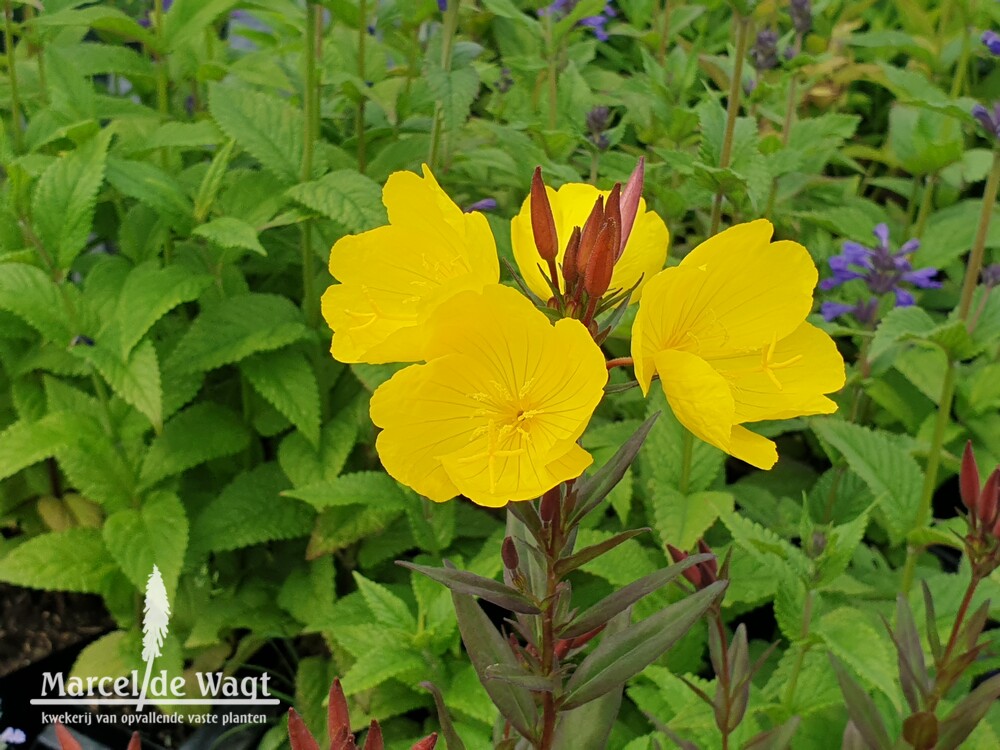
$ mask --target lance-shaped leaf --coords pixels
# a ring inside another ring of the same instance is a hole
[[[579,483],[576,490],[576,507],[569,520],[569,525],[573,526],[602,502],[623,477],[638,453],[660,413],[656,413],[649,417],[621,447],[610,460],[591,476]]]
[[[911,711],[918,712],[929,692],[930,684],[920,638],[913,615],[906,598],[900,593],[897,598],[896,615],[896,626],[894,631],[883,619],[886,628],[897,649],[899,676],[903,692]]]
[[[300,715],[292,707],[288,714],[288,725],[289,739],[292,750],[319,750],[319,745],[306,726]]]
[[[761,733],[753,737],[743,746],[743,750],[786,750],[791,746],[791,742],[801,721],[800,717],[793,716],[783,724],[773,729]]]
[[[527,529],[536,540],[540,539],[543,531],[541,520],[533,503],[527,502],[510,502],[507,507],[508,512],[520,521]]]
[[[639,600],[670,582],[680,575],[688,568],[712,558],[711,554],[695,554],[674,565],[657,571],[635,581],[616,591],[578,615],[559,632],[560,638],[571,638],[585,634],[604,624]]]
[[[562,576],[593,560],[628,540],[651,530],[648,526],[642,528],[629,530],[618,534],[597,544],[589,546],[570,556],[560,559],[555,566],[556,575]]]
[[[982,719],[991,706],[1000,696],[1000,675],[995,675],[980,685],[954,707],[944,720],[940,723],[938,741],[935,746],[936,750],[954,750],[960,747]]]
[[[442,732],[446,741],[448,750],[466,750],[465,746],[456,730],[440,690],[435,684],[428,681],[420,682],[420,686],[431,692],[436,706],[438,717]]]
[[[480,681],[494,704],[503,716],[526,738],[533,738],[533,729],[537,721],[537,711],[535,703],[529,691],[502,681],[487,679],[486,668],[494,664],[503,664],[515,667],[518,663],[508,643],[497,630],[473,597],[453,590],[452,595],[461,637]]]
[[[921,581],[921,586],[925,604],[926,624],[926,631],[928,640],[935,663],[940,662],[942,655],[942,648],[937,628],[937,618],[932,596],[926,581]]]
[[[850,720],[872,750],[889,750],[892,745],[888,732],[873,700],[852,678],[839,660],[831,654],[830,659],[844,698]]]
[[[465,571],[455,569],[430,567],[398,560],[397,564],[422,574],[444,585],[455,592],[479,597],[512,611],[527,614],[538,614],[542,611],[524,595],[505,584]]]
[[[563,703],[563,708],[576,708],[621,685],[657,659],[679,640],[713,603],[721,597],[727,585],[727,581],[718,581],[617,634],[604,638],[595,650],[583,660],[566,686],[566,697]]]
[[[542,692],[553,692],[557,686],[554,680],[545,676],[528,673],[520,665],[494,664],[486,667],[485,674],[488,680],[499,680],[531,691]]]

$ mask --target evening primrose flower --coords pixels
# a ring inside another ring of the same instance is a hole
[[[563,318],[554,325],[527,299],[511,288],[493,284],[480,292],[464,291],[439,305],[425,322],[427,363],[406,368],[375,390],[369,410],[374,423],[382,429],[375,446],[386,470],[394,478],[438,503],[462,494],[483,506],[500,507],[511,501],[534,499],[562,482],[578,477],[593,460],[577,443],[602,396],[608,374],[602,353],[580,321]]]
[[[624,246],[615,262],[609,289],[613,291],[628,289],[649,279],[664,266],[669,240],[669,233],[663,221],[656,213],[646,210],[645,201],[638,196],[633,221],[628,232],[622,227]],[[598,198],[606,200],[612,193],[584,183],[568,183],[555,190],[546,185],[545,190],[551,207],[556,229],[558,253],[555,262],[561,267],[568,242],[575,228],[585,226]],[[524,280],[533,293],[546,300],[552,295],[541,266],[532,229],[530,195],[523,204],[520,212],[511,221],[511,239],[514,257]],[[638,301],[642,292],[642,285],[632,294],[632,302]]]
[[[408,171],[391,174],[383,190],[383,201],[388,211],[389,224],[363,233],[342,238],[332,248],[329,267],[331,275],[342,283],[329,287],[322,299],[322,313],[334,333],[331,352],[338,361],[376,363],[422,361],[421,325],[441,302],[465,290],[477,290],[499,281],[499,266],[494,238],[486,218],[479,212],[464,213],[443,191],[425,164],[422,177]]]
[[[644,393],[648,393],[654,374],[658,374],[667,399],[678,420],[697,437],[759,468],[771,468],[777,459],[775,443],[743,427],[744,423],[834,412],[837,405],[824,395],[840,389],[845,381],[844,363],[831,337],[804,320],[812,308],[812,294],[819,273],[805,248],[793,241],[770,242],[774,227],[764,219],[732,227],[698,246],[676,267],[665,269],[647,283],[633,329],[632,348],[636,377]]]

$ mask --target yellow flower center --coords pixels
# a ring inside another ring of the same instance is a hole
[[[513,429],[517,429],[523,433],[526,439],[530,439],[530,435],[514,425],[508,424],[501,425],[498,430],[496,421],[491,419],[488,423],[486,430],[487,438],[487,449],[480,453],[460,459],[458,463],[466,464],[486,459],[488,468],[490,491],[495,493],[496,489],[497,459],[519,455],[525,453],[526,449],[522,447],[515,449],[500,449],[500,440]],[[516,419],[520,420],[520,416]]]

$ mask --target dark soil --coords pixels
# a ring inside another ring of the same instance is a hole
[[[90,640],[114,627],[100,597],[93,595],[41,591],[0,583],[0,677],[11,673],[43,659],[53,653]]]

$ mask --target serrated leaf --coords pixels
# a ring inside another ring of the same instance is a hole
[[[841,452],[854,472],[862,478],[874,494],[893,543],[898,544],[916,527],[919,500],[922,491],[923,473],[917,463],[907,451],[881,434],[859,425],[830,419],[811,420],[811,427],[819,436]]]
[[[67,430],[65,415],[61,412],[52,412],[36,421],[21,420],[10,425],[0,433],[0,480],[12,476],[24,468],[54,455],[63,443]]]
[[[640,457],[646,476],[651,476],[654,486],[664,486],[688,492],[708,490],[722,471],[724,455],[721,451],[694,437],[685,438],[686,430],[674,416],[660,388],[654,388],[647,401],[647,415],[660,411],[662,415],[650,432]],[[692,440],[690,467],[686,487],[682,487],[683,445],[686,438]]]
[[[0,308],[9,311],[26,322],[50,341],[65,346],[75,334],[71,329],[64,302],[58,287],[46,273],[35,266],[19,263],[7,263],[0,266]]]
[[[174,0],[168,11],[164,16],[164,41],[167,51],[174,50],[193,39],[199,39],[204,29],[220,16],[227,13],[237,4],[239,0]]]
[[[279,605],[304,624],[307,631],[315,631],[331,627],[335,620],[335,603],[336,599],[335,582],[336,577],[332,556],[326,556],[309,561],[291,571],[282,586],[277,600]]]
[[[117,395],[149,419],[156,430],[162,429],[162,391],[159,364],[155,348],[150,340],[146,340],[132,351],[124,362],[112,351],[99,342],[93,346],[82,345],[73,347],[72,353],[93,364]]]
[[[466,120],[479,89],[479,78],[475,66],[469,65],[456,68],[449,72],[437,67],[433,68],[426,73],[426,80],[430,90],[440,109],[440,116],[446,132],[459,128]]]
[[[128,457],[108,434],[102,421],[87,411],[65,413],[64,438],[58,446],[56,455],[61,469],[78,492],[90,500],[100,503],[109,511],[114,511],[131,504],[135,499],[135,469]]]
[[[283,440],[278,452],[279,464],[294,486],[301,487],[335,479],[343,469],[347,459],[355,444],[357,436],[358,424],[353,411],[344,409],[322,427],[319,447],[315,448],[308,443],[301,433],[296,432],[289,435]]]
[[[190,225],[193,208],[190,200],[174,177],[162,169],[147,161],[129,160],[109,157],[107,165],[107,180],[117,190],[124,195],[135,199],[162,214],[169,216],[177,226],[185,228]]]
[[[268,254],[259,241],[257,230],[252,226],[241,219],[230,217],[220,217],[197,227],[193,230],[192,234],[206,239],[222,248],[229,249],[243,249],[264,256]]]
[[[884,693],[898,710],[900,706],[899,696],[896,686],[896,664],[891,648],[875,628],[863,620],[853,608],[843,607],[827,613],[811,629],[823,640],[830,652],[862,679],[865,684]]]
[[[417,678],[427,667],[422,658],[412,650],[391,646],[381,646],[361,655],[344,676],[342,682],[345,695],[350,696],[376,687],[393,678],[401,678],[406,675],[408,683],[410,676]]]
[[[293,499],[282,497],[281,493],[287,486],[287,480],[275,463],[265,463],[239,475],[223,489],[219,496],[207,504],[196,520],[192,534],[192,545],[204,551],[220,551],[237,549],[268,541],[291,539],[307,535],[314,521],[315,514],[307,505]]]
[[[381,191],[377,183],[354,170],[339,170],[330,173],[317,180],[296,185],[287,191],[287,195],[300,204],[329,218],[351,233],[358,233],[386,223],[386,213],[381,201]]]
[[[819,576],[816,586],[821,587],[831,582],[845,572],[856,550],[861,543],[868,524],[868,513],[867,509],[849,523],[833,527],[829,532],[825,533],[825,546],[822,553],[816,560]]]
[[[408,503],[416,502],[416,498],[406,489],[386,474],[379,472],[357,472],[343,475],[324,482],[288,490],[284,494],[307,502],[316,509],[352,505],[363,505],[403,511]]]
[[[314,559],[322,555],[338,551],[368,537],[376,535],[385,530],[394,519],[404,512],[398,508],[364,506],[360,507],[345,506],[343,507],[326,507],[318,516],[309,541],[306,554],[308,559]]]
[[[208,215],[215,201],[228,169],[235,147],[235,141],[230,138],[215,154],[204,176],[196,194],[194,204],[194,217],[197,222],[203,222]]]
[[[651,501],[655,526],[663,545],[671,544],[682,550],[688,550],[694,547],[697,542],[719,517],[733,512],[735,499],[732,494],[724,492],[696,492],[686,496],[671,487],[654,485]]]
[[[68,268],[86,245],[93,221],[98,191],[104,181],[106,154],[112,133],[110,129],[105,129],[75,150],[53,161],[42,174],[35,187],[32,203],[32,212],[35,226],[40,239],[60,269]]]
[[[174,264],[161,269],[154,261],[137,266],[131,271],[122,285],[113,317],[122,356],[126,356],[158,319],[178,305],[196,299],[212,281],[212,277],[206,274],[194,274],[182,266]]]
[[[209,110],[223,132],[259,161],[263,167],[288,184],[297,182],[301,168],[304,133],[304,121],[302,112],[283,99],[262,92],[216,83],[209,87]]]
[[[775,576],[790,575],[801,578],[810,575],[811,563],[802,551],[772,531],[735,513],[721,518],[737,545],[770,569]]]
[[[100,593],[106,578],[115,572],[116,567],[105,546],[99,530],[86,528],[74,528],[63,532],[40,534],[9,550],[0,561],[0,580],[16,585],[46,590],[86,593]]]
[[[377,622],[384,626],[398,629],[407,632],[414,632],[417,626],[416,621],[407,604],[400,598],[384,586],[368,579],[355,571],[353,577],[366,604]]]
[[[881,320],[873,338],[869,351],[869,358],[873,360],[890,351],[902,342],[905,337],[915,335],[922,336],[934,328],[936,324],[929,314],[921,308],[916,306],[897,307],[889,311]]]
[[[179,413],[166,424],[163,431],[150,445],[141,468],[140,481],[142,486],[149,487],[165,478],[182,472],[207,461],[236,453],[244,449],[249,441],[249,432],[238,416],[230,410],[209,402],[200,402]],[[206,440],[205,435],[211,435],[211,440]]]
[[[289,299],[277,295],[251,293],[241,296],[229,297],[205,309],[192,324],[171,355],[169,362],[180,372],[206,371],[239,361],[255,353],[277,349],[301,339],[309,337],[311,333],[301,320],[301,313]]]
[[[318,446],[320,438],[320,410],[319,389],[314,371],[304,354],[293,350],[281,350],[254,355],[243,360],[240,364],[241,371],[259,393],[293,424],[297,427],[313,446]]]
[[[107,519],[103,528],[103,535],[108,551],[139,592],[144,591],[154,563],[162,574],[168,597],[172,600],[175,593],[188,543],[188,521],[184,506],[176,496],[170,493],[155,493],[143,501],[139,509],[125,509],[112,514]]]

